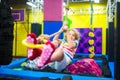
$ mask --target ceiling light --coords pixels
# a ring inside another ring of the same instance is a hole
[[[100,3],[100,0],[94,0],[95,3]]]
[[[31,2],[29,2],[25,3],[32,7],[35,7],[36,9],[37,6]]]
[[[63,6],[66,6],[66,4],[67,3],[63,2]]]

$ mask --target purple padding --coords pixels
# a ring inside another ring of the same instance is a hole
[[[24,10],[12,10],[12,14],[14,18],[15,21],[24,21]]]
[[[63,5],[62,7],[63,1],[64,0],[44,0],[44,21],[62,21],[62,9]]]
[[[79,53],[85,53],[85,54],[89,53],[88,49],[89,47],[88,40],[91,38],[88,36],[88,32],[89,33],[91,29],[89,28],[80,28],[76,29],[80,32],[80,39],[81,37],[78,48],[76,52]],[[101,54],[102,52],[102,29],[100,28],[96,28],[95,27],[94,32],[95,35],[94,40],[95,54]]]

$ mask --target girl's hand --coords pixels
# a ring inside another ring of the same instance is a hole
[[[68,30],[68,25],[67,27],[68,23],[69,22],[65,21],[64,20],[63,25],[61,29],[65,32]]]
[[[62,30],[65,32],[67,32],[68,28],[68,26],[63,26]]]

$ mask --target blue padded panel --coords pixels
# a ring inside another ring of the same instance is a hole
[[[18,67],[19,68],[21,63],[25,61],[27,59],[25,58],[17,60],[16,60],[11,63],[10,65],[6,66],[1,66],[0,71],[0,76],[9,77],[17,77],[27,80],[40,80],[41,77],[48,77],[51,79],[49,80],[54,80],[56,78],[61,78],[61,80],[63,76],[72,76],[73,80],[89,80],[87,79],[92,80],[114,80],[114,79],[113,75],[112,78],[99,77],[85,76],[75,75],[69,74],[59,73],[45,72],[38,71],[26,70],[21,70],[23,69],[19,70],[15,70],[11,68]],[[114,69],[113,71],[114,67],[114,63],[112,62],[110,63],[109,64],[109,65],[112,70],[111,69],[112,73],[114,73]]]
[[[62,21],[44,21],[44,34],[49,34],[49,35],[54,33],[58,31],[61,27],[62,25]],[[60,36],[60,38],[63,38],[63,32]],[[51,39],[52,41],[52,38]]]

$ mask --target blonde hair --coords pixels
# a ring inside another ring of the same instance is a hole
[[[37,39],[38,41],[38,43],[44,43],[43,40],[43,39],[48,40],[50,39],[49,35],[45,34],[40,34],[42,35],[39,35]]]
[[[80,33],[75,29],[70,29],[67,31],[73,31],[75,34],[75,40],[80,40]],[[66,40],[66,35],[67,37],[66,33],[64,37]]]

